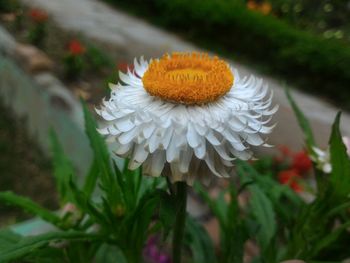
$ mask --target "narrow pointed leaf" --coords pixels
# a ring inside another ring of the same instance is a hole
[[[334,191],[339,197],[343,198],[347,198],[350,193],[350,160],[347,154],[347,150],[343,142],[339,126],[340,126],[340,118],[342,114],[338,113],[332,128],[332,131],[329,144],[330,144],[330,150],[332,169],[331,177],[331,181],[334,187]]]
[[[71,176],[74,175],[74,171],[73,167],[71,163],[66,156],[55,132],[52,129],[50,132],[50,137],[53,156],[52,155],[53,161],[53,172],[56,182],[61,201],[66,202],[71,201],[71,197],[68,188],[69,181]]]
[[[190,216],[187,216],[186,224],[186,228],[185,241],[188,246],[191,250],[193,258],[193,262],[200,263],[205,263],[209,262],[213,263],[217,262],[217,260],[214,251],[215,251],[213,242],[203,226],[196,222],[197,221]]]
[[[315,141],[314,137],[313,132],[309,123],[309,122],[304,114],[296,103],[291,95],[289,90],[287,88],[286,91],[286,95],[290,104],[291,104],[293,110],[297,118],[299,125],[302,130],[304,134],[307,147],[310,153],[313,152],[313,148],[311,147],[315,146]]]
[[[122,193],[116,177],[112,169],[111,162],[108,149],[103,138],[101,136],[97,131],[97,127],[95,121],[91,115],[88,109],[86,103],[82,102],[83,106],[85,121],[85,128],[92,148],[94,153],[94,159],[97,163],[99,169],[100,175],[101,184],[108,200],[110,204],[114,207],[116,207],[123,203]]]
[[[44,208],[30,199],[25,197],[19,196],[11,192],[1,192],[0,195],[0,201],[9,205],[13,206],[18,207],[30,213],[43,219],[48,222],[57,226],[60,227],[61,221],[61,219],[56,215],[50,211]]]
[[[69,240],[98,240],[102,238],[96,235],[83,233],[79,232],[52,232],[36,236],[28,237],[23,238],[17,243],[0,250],[0,262],[12,262],[15,260],[21,259],[27,255],[31,254],[36,250],[47,245],[52,241]]]
[[[97,181],[100,174],[98,165],[96,160],[94,160],[89,172],[85,180],[83,190],[87,197],[88,198],[90,198],[96,187]]]

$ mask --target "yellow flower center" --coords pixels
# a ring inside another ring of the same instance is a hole
[[[205,53],[173,53],[170,55],[166,54],[160,60],[152,60],[142,79],[143,84],[145,89],[150,95],[159,97],[164,100],[191,105],[192,104],[201,104],[214,101],[226,94],[232,88],[234,77],[227,63],[217,57],[211,57]]]

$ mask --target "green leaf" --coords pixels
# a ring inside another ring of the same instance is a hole
[[[15,206],[20,208],[32,214],[40,217],[46,221],[59,227],[61,227],[61,219],[56,215],[50,211],[42,207],[28,198],[19,196],[13,193],[8,191],[9,192],[0,192],[0,201],[1,201],[9,205]]]
[[[112,170],[110,157],[109,152],[104,140],[101,136],[97,131],[97,127],[95,121],[91,115],[88,109],[86,104],[82,101],[83,108],[85,121],[85,127],[87,135],[94,153],[94,159],[97,163],[98,168],[100,173],[100,177],[102,189],[105,193],[108,201],[112,207],[112,211],[121,205],[124,205],[124,201],[121,189],[116,177]]]
[[[221,231],[221,238],[222,256],[221,261],[227,263],[235,262],[236,263],[243,263],[244,251],[244,245],[248,238],[248,232],[245,226],[245,221],[241,220],[239,209],[237,195],[236,190],[234,185],[230,184],[229,188],[230,200],[228,205],[226,214],[227,220],[227,225]]]
[[[74,175],[74,170],[72,165],[64,153],[63,149],[54,130],[50,130],[50,137],[53,156],[52,155],[53,161],[53,171],[57,186],[60,198],[61,201],[65,203],[72,200],[68,189],[69,180],[71,176]]]
[[[290,93],[289,89],[286,89],[285,92],[288,100],[291,105],[294,112],[297,118],[299,125],[301,128],[304,134],[307,147],[309,152],[311,153],[313,152],[313,148],[315,145],[315,141],[313,133],[310,125],[308,120],[307,119],[294,100]]]
[[[66,258],[65,251],[61,249],[57,248],[49,247],[45,247],[31,253],[27,256],[25,256],[25,262],[42,263],[59,263],[66,262]]]
[[[83,190],[87,197],[88,198],[90,198],[95,189],[98,178],[100,176],[98,164],[96,160],[94,160],[89,172],[85,180]]]
[[[218,219],[220,224],[224,226],[226,223],[225,209],[223,206],[227,205],[226,204],[225,202],[216,202],[213,200],[211,198],[208,193],[203,187],[203,186],[198,183],[195,183],[194,185],[194,189],[207,204],[208,205],[210,209],[217,218]]]
[[[207,192],[203,188],[200,184],[196,184],[195,189],[199,194],[206,202],[211,210],[216,216],[218,219],[220,227],[220,239],[221,257],[219,261],[223,263],[242,262],[243,258],[243,249],[245,242],[248,238],[247,232],[242,220],[239,215],[239,211],[238,207],[236,190],[233,185],[230,185],[229,190],[231,201],[229,202],[224,198],[228,191],[221,191],[216,200],[211,199]]]
[[[160,201],[159,214],[159,218],[165,231],[165,237],[170,232],[175,222],[176,214],[176,206],[173,201],[173,200],[169,194],[165,191],[160,191]]]
[[[128,255],[127,257],[130,261],[130,256],[132,256],[134,261],[138,262],[142,253],[142,250],[148,236],[148,232],[149,228],[152,218],[156,211],[156,209],[160,202],[160,196],[159,192],[152,192],[143,196],[138,205],[133,211],[129,213],[124,221],[123,221],[121,229],[124,230],[119,234],[120,242],[131,251],[132,251],[132,255]]]
[[[334,193],[338,196],[336,197],[345,198],[349,197],[350,191],[350,160],[347,154],[347,150],[343,142],[339,126],[340,126],[340,121],[341,113],[338,113],[332,128],[332,132],[330,138],[330,151],[332,168],[331,179],[330,179],[332,183],[334,188]]]
[[[186,227],[185,242],[191,250],[193,257],[193,262],[200,263],[206,263],[208,262],[213,263],[217,262],[217,260],[214,252],[215,252],[214,246],[210,237],[206,231],[201,224],[197,223],[195,219],[188,215],[186,222]]]
[[[121,187],[123,190],[123,195],[128,208],[129,209],[131,210],[136,207],[139,200],[140,185],[142,180],[142,172],[140,168],[138,169],[133,170],[133,171],[128,169],[129,160],[126,160],[123,171],[120,176],[120,173],[117,173],[118,179],[120,182]]]
[[[276,223],[274,210],[271,202],[265,194],[260,188],[256,186],[250,185],[249,190],[251,194],[250,204],[252,213],[260,225],[260,229],[258,233],[258,238],[259,242],[263,248],[267,248],[275,234],[276,230]]]
[[[164,177],[158,177],[142,176],[140,185],[139,190],[138,199],[141,200],[144,196],[149,194],[149,193],[153,192],[157,189],[166,189],[166,181]]]
[[[276,225],[275,214],[272,203],[268,197],[260,187],[256,184],[250,184],[246,186],[248,190],[251,194],[250,203],[251,212],[254,217],[260,226],[257,237],[260,244],[263,249],[266,249],[270,243],[276,232]],[[247,173],[246,169],[250,167],[243,162],[237,162],[237,170],[241,180],[242,184],[248,181],[252,181],[252,174]]]
[[[319,252],[328,247],[332,245],[330,244],[335,244],[338,240],[339,236],[345,231],[345,233],[350,226],[350,221],[336,228],[334,231],[327,235],[323,237],[313,246],[312,250],[309,254],[311,258],[313,254],[315,257]]]
[[[295,211],[299,211],[305,204],[303,200],[289,187],[285,185],[281,185],[280,183],[268,176],[261,174],[251,165],[246,162],[242,161],[237,161],[236,164],[239,170],[244,171],[247,183],[253,183],[257,185],[266,195],[271,201],[275,210],[279,217],[281,217],[285,220],[290,222],[296,218],[297,214]]]
[[[21,240],[22,236],[19,235],[12,231],[8,229],[3,229],[1,230],[0,231],[0,251],[4,250],[4,249],[17,243]]]
[[[97,222],[103,226],[104,226],[108,225],[107,220],[104,215],[96,208],[90,199],[88,199],[87,194],[86,196],[85,192],[79,190],[73,181],[70,181],[70,185],[71,191],[73,194],[74,199],[75,203],[83,212],[88,214]]]
[[[0,249],[0,262],[7,262],[20,259],[47,245],[52,241],[69,240],[88,240],[92,241],[101,239],[101,236],[90,234],[83,233],[79,232],[52,232],[36,236],[28,237],[24,237],[18,242],[12,245],[7,247],[4,249]]]
[[[127,261],[124,256],[122,251],[116,246],[111,245],[107,244],[103,244],[100,248],[96,254],[94,262],[99,263],[127,263]]]
[[[64,252],[66,260],[67,260],[68,258],[69,262],[80,263],[92,262],[92,261],[99,246],[98,242],[93,242],[85,240],[77,240],[79,241],[69,242],[69,245],[64,248]]]

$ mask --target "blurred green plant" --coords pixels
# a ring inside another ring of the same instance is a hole
[[[341,0],[323,0],[319,1],[311,0],[300,0],[296,1],[292,0],[271,0],[274,7],[274,11],[277,16],[300,28],[304,28],[322,34],[326,38],[330,38],[347,40],[349,41],[350,39],[346,39],[346,33],[349,34],[349,22],[348,18],[350,14],[349,2]]]
[[[66,78],[74,80],[86,73],[100,71],[109,71],[113,67],[113,63],[111,59],[101,50],[95,46],[79,40],[74,39],[68,44],[67,53],[63,60],[64,64],[64,69]]]
[[[90,44],[87,47],[87,52],[86,56],[87,64],[90,68],[90,70],[94,71],[103,69],[104,68],[112,68],[114,64],[113,62],[107,54],[97,47]]]
[[[49,211],[27,198],[19,196],[11,192],[0,192],[0,201],[10,205],[18,207],[46,221],[56,227],[56,231],[29,237],[21,236],[10,230],[6,229],[0,231],[0,262],[12,262],[16,260],[23,260],[30,262],[141,262],[143,248],[148,237],[153,233],[163,228],[167,234],[172,226],[170,218],[174,218],[174,206],[171,196],[164,190],[166,185],[164,178],[150,178],[142,176],[141,169],[133,171],[128,170],[127,160],[123,163],[124,168],[120,169],[115,160],[111,159],[103,138],[97,132],[95,122],[84,104],[85,124],[86,131],[94,154],[94,160],[83,184],[78,186],[73,166],[66,157],[55,133],[51,131],[54,173],[63,209],[61,214]],[[200,247],[202,240],[195,235],[200,232],[201,238],[206,237],[203,229],[193,220],[189,222],[196,228],[187,233],[188,237]],[[154,216],[159,220],[154,222]]]
[[[47,35],[47,29],[48,15],[44,10],[38,9],[31,9],[29,12],[29,17],[31,20],[32,25],[28,33],[28,40],[30,43],[39,47],[43,47],[45,39]]]
[[[3,12],[12,12],[16,11],[19,7],[19,4],[17,0],[1,0],[0,3],[0,13]]]
[[[66,78],[74,80],[79,78],[81,75],[84,69],[84,64],[85,66],[84,60],[86,52],[86,48],[85,47],[80,41],[76,40],[71,40],[69,44],[68,43],[67,53],[64,58],[63,60],[64,64],[64,70]]]

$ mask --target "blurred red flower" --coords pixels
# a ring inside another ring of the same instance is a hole
[[[292,153],[290,149],[289,150],[288,146],[284,145],[280,145],[277,147],[279,151],[281,154],[277,156],[274,157],[274,161],[278,163],[282,163],[283,162],[292,155]]]
[[[34,8],[36,9],[32,9],[29,11],[29,15],[32,20],[37,23],[43,23],[47,21],[48,19],[48,14],[44,11],[40,9],[38,9]]]
[[[286,170],[279,172],[278,177],[279,182],[284,185],[289,185],[291,189],[292,189],[296,192],[300,192],[304,189],[302,187],[298,182],[298,181],[300,178],[300,176],[297,170],[293,169],[288,169],[290,170]]]
[[[131,72],[132,70],[133,72],[134,68],[133,64],[129,64],[125,62],[120,62],[119,64],[118,62],[117,69],[118,70],[122,72],[125,73],[128,71],[128,68]]]
[[[290,150],[288,146],[284,145],[280,145],[279,144],[278,149],[284,157],[287,157],[292,155],[292,151]]]
[[[69,43],[68,48],[68,50],[70,54],[75,56],[84,54],[86,52],[86,48],[77,40],[73,40]]]
[[[296,153],[293,155],[292,165],[292,168],[296,170],[301,174],[309,172],[312,167],[312,162],[310,158],[305,151],[301,151]]]

